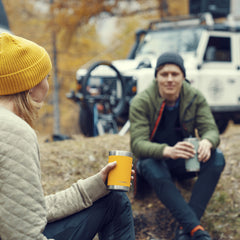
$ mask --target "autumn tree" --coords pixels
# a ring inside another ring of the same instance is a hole
[[[61,126],[62,130],[68,133],[74,133],[78,132],[78,106],[70,101],[66,99],[66,94],[71,88],[75,89],[75,77],[76,71],[80,66],[88,67],[92,62],[100,60],[110,60],[126,58],[134,41],[134,32],[140,28],[146,28],[149,21],[157,18],[161,18],[164,14],[168,16],[176,14],[180,15],[187,12],[186,7],[188,0],[87,0],[53,0],[51,5],[51,0],[23,0],[19,1],[11,0],[2,0],[8,15],[11,30],[16,34],[27,38],[36,42],[45,47],[53,58],[52,35],[53,31],[56,35],[57,70],[58,78],[59,103],[61,115]],[[104,45],[100,39],[96,28],[98,20],[108,17],[114,17],[118,18],[116,26],[118,30],[112,34],[112,40],[108,45]],[[48,132],[52,131],[53,119],[53,81],[50,81],[50,92],[47,100],[48,104],[41,110],[38,130]]]

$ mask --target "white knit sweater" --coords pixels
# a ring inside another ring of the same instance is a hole
[[[92,205],[93,202],[107,194],[108,192],[99,174],[93,176],[84,180],[80,180],[69,188],[56,194],[44,197],[43,190],[41,184],[41,176],[39,160],[39,149],[36,135],[33,129],[23,120],[11,112],[1,107],[0,108],[0,240],[41,240],[46,239],[42,233],[48,221],[49,222],[57,220],[77,212]]]

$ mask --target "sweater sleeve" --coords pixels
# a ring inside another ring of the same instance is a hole
[[[83,180],[80,180],[67,189],[45,197],[46,201],[48,216],[47,215],[48,222],[52,222],[80,211],[91,206],[93,202],[104,196],[108,193],[106,186],[102,180],[100,173]]]
[[[213,149],[217,148],[220,142],[219,132],[210,108],[206,100],[200,92],[198,90],[198,105],[196,113],[196,126],[198,130],[199,135],[201,138],[202,139],[207,139],[212,143],[213,147]]]
[[[45,201],[41,184],[39,161],[38,146],[36,136],[33,130],[26,123],[19,119],[17,120],[10,114],[9,118],[5,119],[1,115],[0,124],[0,133],[1,137],[0,142],[0,240],[33,240],[46,240],[42,233],[47,221],[46,216]]]

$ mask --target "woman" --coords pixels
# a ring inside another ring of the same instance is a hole
[[[131,206],[126,194],[114,192],[108,194],[105,183],[109,171],[115,167],[116,163],[107,164],[99,173],[84,180],[79,180],[66,190],[44,197],[41,181],[39,161],[39,149],[36,135],[32,127],[39,109],[47,94],[49,88],[48,77],[52,67],[50,58],[45,49],[26,39],[3,32],[0,36],[0,154],[0,240],[56,239],[55,240],[93,239],[97,232],[100,239],[108,240],[112,239],[117,240],[135,239]]]

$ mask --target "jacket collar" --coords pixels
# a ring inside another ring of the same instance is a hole
[[[191,89],[192,89],[190,84],[189,82],[185,80],[183,83],[180,94],[180,99],[184,99],[184,106],[185,104],[188,105],[190,103],[193,98],[195,94]],[[160,103],[161,105],[164,100],[160,95],[159,93],[157,81],[155,79],[152,84],[151,83],[149,90],[150,88],[150,93],[154,93],[155,94],[151,94],[152,102],[154,102],[155,106],[159,106]]]

